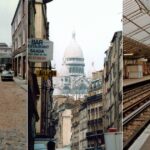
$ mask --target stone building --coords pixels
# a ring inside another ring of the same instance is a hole
[[[72,131],[71,146],[72,150],[78,150],[76,149],[83,150],[90,149],[92,150],[96,148],[98,149],[99,148],[104,144],[103,129],[103,125],[102,121],[103,113],[102,93],[102,77],[103,71],[92,72],[92,80],[89,87],[88,92],[88,96],[81,102],[72,109]]]
[[[107,129],[112,127],[117,129],[118,131],[122,131],[122,103],[123,77],[123,57],[122,38],[122,32],[120,31],[116,32],[115,32],[111,42],[111,46],[109,48],[106,52],[106,55],[104,65],[104,70],[103,89],[103,96],[104,116],[103,121],[104,123],[104,130],[107,131]]]
[[[6,43],[0,43],[0,71],[2,71],[6,66],[6,65],[10,64],[10,68],[12,64],[12,49],[9,47],[8,46]]]
[[[84,98],[85,95],[87,95],[89,83],[89,79],[85,76],[84,69],[85,64],[84,63],[84,58],[82,50],[77,42],[75,38],[75,33],[73,33],[72,36],[71,42],[70,42],[65,51],[63,59],[62,69],[57,77],[54,78],[54,95],[66,95],[73,96],[76,100],[82,98]]]
[[[42,144],[36,139],[41,138],[45,140],[48,138],[55,136],[51,134],[52,126],[53,126],[51,122],[52,118],[51,119],[52,98],[53,89],[52,85],[52,79],[53,78],[49,77],[49,80],[42,80],[41,77],[37,77],[36,72],[37,68],[43,70],[42,66],[43,67],[47,67],[51,68],[51,64],[47,64],[46,62],[42,63],[43,62],[37,62],[29,61],[28,59],[29,71],[28,84],[29,86],[28,91],[29,89],[28,96],[28,109],[29,115],[28,119],[29,119],[28,125],[29,129],[28,135],[30,140],[29,141],[29,149],[33,150],[33,146],[36,140],[36,144]],[[53,1],[51,0],[29,0],[28,3],[28,40],[34,39],[47,40],[49,39],[49,23],[47,20],[47,9],[46,5],[47,3]]]
[[[87,148],[85,149],[92,150],[97,149],[101,149],[101,148],[104,144],[103,127],[103,108],[102,91],[102,77],[103,71],[98,71],[94,73],[93,72],[93,76],[89,90],[89,94],[86,100],[87,110],[87,131],[86,135],[87,141]]]
[[[85,150],[87,147],[87,141],[86,137],[87,129],[87,109],[86,102],[84,102],[80,105],[79,114],[79,149],[81,150]]]
[[[79,103],[78,102],[72,110],[72,117],[71,121],[72,125],[71,129],[72,133],[71,140],[71,150],[75,150],[79,149],[79,143],[80,129],[80,110],[79,112],[80,108],[80,100]]]
[[[71,149],[74,150],[78,149],[83,150],[85,150],[87,147],[87,141],[86,137],[87,127],[87,115],[86,102],[80,101],[79,101],[72,110],[72,127],[71,132],[72,130],[71,143]]]
[[[28,1],[26,0],[19,0],[18,6],[17,6],[11,25],[12,39],[12,43],[13,61],[13,68],[15,75],[15,76],[20,77],[23,79],[27,79],[27,73],[28,75],[27,68],[27,46],[28,28]]]
[[[39,121],[36,124],[36,128],[37,134],[41,135],[50,136],[49,130],[50,130],[51,123],[50,123],[52,103],[53,85],[51,76],[50,78],[49,76],[49,81],[44,80],[40,77],[37,77],[39,88],[41,89],[39,99],[37,103],[37,107],[38,113],[40,117]],[[35,24],[34,26],[35,36],[30,38],[43,40],[47,40],[53,44],[53,42],[49,40],[49,23],[47,19],[47,3],[51,2],[53,0],[45,0],[43,1],[39,0],[35,0],[34,4],[35,12]],[[30,63],[33,68],[34,66],[34,72],[39,69],[42,70],[46,69],[44,68],[51,69],[51,63],[45,62],[32,62],[34,63]],[[52,53],[50,52],[51,59],[53,56],[53,52]],[[52,46],[52,51],[53,51],[53,47]],[[50,59],[49,59],[50,61],[52,60]]]
[[[60,95],[58,96],[54,96],[54,109],[53,115],[55,119],[56,131],[55,140],[56,138],[56,148],[66,148],[70,149],[71,147],[71,137],[72,131],[71,132],[72,121],[71,123],[72,115],[72,110],[76,105],[78,101],[74,101],[73,97],[63,96],[64,95]]]

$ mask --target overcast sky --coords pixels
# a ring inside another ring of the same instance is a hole
[[[110,42],[115,31],[122,30],[122,24],[121,20],[122,16],[122,0],[53,0],[52,2],[48,3],[47,8],[48,15],[48,19],[50,22],[50,38],[54,43],[54,60],[56,63],[57,70],[61,68],[62,60],[65,49],[68,45],[71,39],[72,33],[74,30],[76,33],[76,39],[82,50],[84,55],[86,67],[86,71],[91,68],[91,63],[94,62],[96,70],[103,68],[104,52],[109,46]],[[9,46],[11,43],[11,22],[13,17],[19,0],[0,0],[0,42],[6,42]]]
[[[84,55],[86,68],[86,73],[91,67],[91,63],[94,62],[96,71],[103,68],[104,57],[105,57],[104,53],[108,48],[113,35],[115,31],[122,30],[122,24],[121,20],[122,16],[122,0],[53,0],[52,2],[48,3],[47,8],[48,15],[48,19],[50,22],[50,38],[54,43],[54,60],[56,63],[56,68],[59,69],[61,68],[62,60],[65,49],[69,43],[71,39],[72,33],[74,30],[76,33],[76,39],[82,50]]]
[[[11,25],[12,19],[14,15],[17,5],[19,0],[0,0],[0,42],[4,42],[8,44],[10,47],[11,41]]]

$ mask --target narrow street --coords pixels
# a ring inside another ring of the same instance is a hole
[[[6,81],[4,82],[0,81],[0,150],[22,150],[27,149],[27,144],[26,146],[27,140],[26,141],[27,138],[27,92],[23,89],[14,81]]]

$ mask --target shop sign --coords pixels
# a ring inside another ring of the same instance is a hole
[[[29,39],[28,42],[28,60],[31,62],[48,62],[52,60],[53,58],[53,42],[49,41],[50,40],[36,39]]]
[[[56,70],[36,70],[36,73],[37,77],[46,77],[44,76],[48,77],[46,76],[51,77],[56,76]]]

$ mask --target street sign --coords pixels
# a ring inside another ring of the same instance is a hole
[[[48,40],[42,39],[29,39],[28,42],[28,60],[31,62],[37,62],[41,63],[44,62],[48,62],[53,59],[53,42]]]
[[[37,77],[45,77],[46,78],[56,76],[56,71],[54,70],[36,70],[36,73]]]

